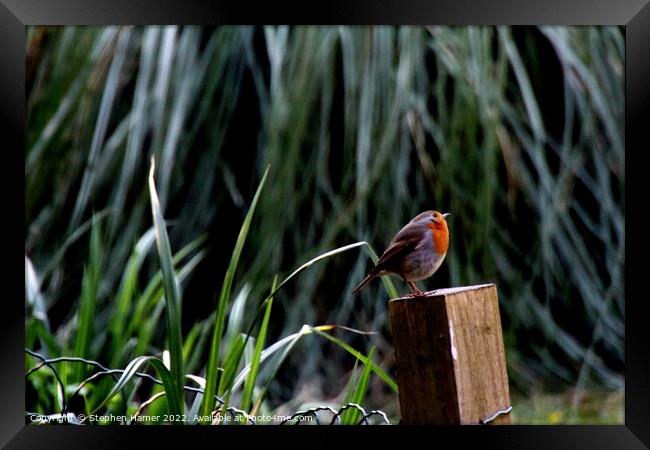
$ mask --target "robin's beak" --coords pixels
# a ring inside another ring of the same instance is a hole
[[[441,215],[443,216],[441,217],[445,218],[450,215],[452,214],[448,213],[445,213]]]

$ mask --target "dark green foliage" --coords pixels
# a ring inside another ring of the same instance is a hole
[[[379,252],[411,217],[428,208],[450,213],[451,246],[443,267],[420,287],[429,288],[495,282],[499,289],[511,384],[520,394],[565,388],[622,390],[624,362],[624,36],[620,27],[185,27],[30,27],[27,33],[27,144],[25,160],[26,345],[48,356],[82,356],[122,368],[137,358],[174,350],[164,381],[178,383],[183,367],[236,407],[244,390],[246,407],[268,412],[283,404],[294,411],[306,403],[336,396],[342,401],[354,359],[341,343],[363,357],[375,345],[373,371],[363,401],[396,412],[396,399],[386,375],[392,363],[386,293],[393,285],[374,282],[356,298],[350,292],[372,265],[369,253],[352,247],[316,263],[286,283],[287,276],[300,265],[333,249],[364,240]],[[56,379],[44,368],[29,377],[36,394],[30,407],[56,412]],[[154,177],[159,199],[158,240],[154,241],[150,189],[147,179],[151,155],[156,162]],[[335,331],[337,343],[302,325],[335,324],[378,333],[370,336]],[[120,395],[139,405],[157,390],[129,381]],[[65,363],[59,367],[65,383],[78,383],[92,371]],[[212,367],[230,362],[227,379],[205,376],[209,359]],[[275,274],[281,281],[269,317],[263,318]],[[177,311],[169,316],[162,298],[178,289]],[[192,411],[192,396],[182,405],[175,394],[173,407]],[[267,181],[256,205],[251,201],[264,175]],[[236,239],[246,219],[246,245]],[[150,411],[161,411],[166,402],[152,402]],[[165,219],[170,245],[161,239]],[[264,352],[254,344],[257,338],[266,339]],[[393,280],[399,292],[407,292],[402,282]],[[236,303],[245,307],[232,319]],[[215,330],[218,346],[210,355]],[[28,356],[28,368],[39,361]],[[205,400],[203,413],[214,405]],[[255,206],[254,220],[246,215]]]

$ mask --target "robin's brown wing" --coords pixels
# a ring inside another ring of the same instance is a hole
[[[397,271],[400,265],[401,259],[404,255],[414,250],[421,240],[422,236],[421,230],[416,226],[406,226],[395,236],[380,258],[375,269]]]

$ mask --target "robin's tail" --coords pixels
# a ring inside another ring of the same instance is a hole
[[[378,272],[374,270],[372,270],[361,282],[361,283],[354,288],[352,292],[354,294],[352,295],[357,294],[360,289],[361,289],[369,282],[377,276],[378,276]]]

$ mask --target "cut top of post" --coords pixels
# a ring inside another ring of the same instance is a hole
[[[424,292],[421,297],[430,297],[443,296],[460,293],[461,292],[479,290],[477,289],[488,288],[496,285],[493,283],[488,283],[488,284],[465,286],[446,288]],[[417,299],[418,297],[407,296],[394,299],[390,301],[407,301]]]

